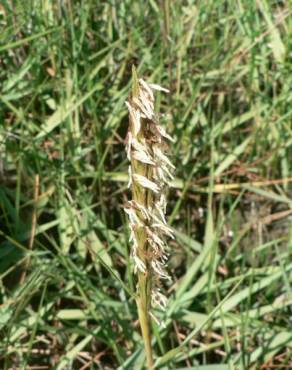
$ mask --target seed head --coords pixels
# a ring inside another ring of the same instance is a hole
[[[135,272],[149,275],[152,304],[165,310],[166,304],[166,298],[160,291],[160,279],[170,279],[166,269],[166,264],[168,257],[168,248],[165,239],[167,237],[173,238],[173,230],[167,225],[165,216],[166,208],[166,191],[169,183],[173,178],[172,172],[176,168],[167,157],[165,150],[168,146],[166,141],[174,141],[159,124],[158,117],[154,110],[154,90],[169,92],[157,84],[148,84],[142,79],[135,80],[132,95],[126,103],[129,113],[129,128],[126,143],[127,157],[131,163],[129,167],[129,186],[132,190],[133,199],[129,201],[125,207],[125,211],[129,218],[131,251]]]

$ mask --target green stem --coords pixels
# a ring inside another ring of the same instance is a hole
[[[149,282],[146,275],[142,273],[139,273],[138,282],[138,296],[136,300],[138,310],[138,314],[142,335],[143,340],[146,354],[147,368],[149,370],[153,370],[153,360],[151,340],[151,333],[150,324],[151,320],[149,314]]]

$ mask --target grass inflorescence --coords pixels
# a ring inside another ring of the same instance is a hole
[[[161,291],[160,281],[164,279],[169,280],[170,278],[165,268],[169,253],[165,240],[165,236],[174,238],[172,229],[168,226],[165,218],[166,208],[166,192],[169,182],[174,178],[171,172],[175,167],[170,161],[165,153],[167,147],[166,140],[174,141],[159,124],[158,117],[154,110],[155,104],[154,91],[158,90],[166,92],[170,92],[157,84],[149,84],[138,78],[134,65],[132,71],[133,84],[131,98],[126,102],[129,112],[129,125],[126,148],[127,156],[130,162],[129,169],[129,187],[131,187],[133,199],[126,204],[125,211],[129,215],[130,240],[132,247],[132,257],[134,264],[134,271],[138,274],[137,293],[137,304],[139,317],[147,358],[147,369],[153,369],[153,361],[150,324],[152,318],[158,322],[151,310],[153,305],[158,305],[161,309],[166,310],[166,298]]]

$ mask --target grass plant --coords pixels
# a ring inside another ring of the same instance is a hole
[[[173,178],[171,171],[174,167],[164,152],[167,146],[166,139],[174,141],[159,124],[158,116],[154,111],[155,101],[154,90],[168,91],[156,84],[148,84],[142,79],[138,79],[135,67],[132,66],[132,94],[127,104],[129,111],[129,129],[127,135],[127,156],[130,162],[129,169],[129,186],[132,190],[133,199],[127,203],[125,210],[129,217],[130,235],[130,241],[132,245],[132,256],[134,264],[134,270],[138,276],[136,299],[140,324],[146,353],[147,369],[153,369],[153,359],[151,339],[151,317],[158,323],[152,311],[152,305],[158,305],[163,310],[167,309],[166,298],[161,292],[161,279],[169,280],[170,278],[165,269],[168,254],[168,249],[165,240],[165,235],[174,238],[172,230],[168,226],[165,218],[166,208],[166,189],[169,183]]]

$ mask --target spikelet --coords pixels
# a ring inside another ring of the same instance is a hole
[[[166,269],[168,253],[165,237],[173,238],[173,231],[166,223],[165,215],[166,209],[166,199],[165,194],[169,183],[173,178],[172,172],[175,168],[166,155],[167,141],[174,141],[159,124],[157,115],[154,111],[154,90],[166,92],[169,91],[155,84],[148,84],[142,79],[134,81],[132,95],[126,103],[129,113],[129,127],[126,148],[127,156],[131,163],[129,169],[129,186],[132,190],[132,200],[127,203],[125,210],[129,218],[130,234],[130,241],[132,245],[132,256],[135,271],[138,275],[138,295],[144,299],[144,307],[152,318],[151,307],[157,306],[165,310],[167,299],[161,292],[160,285],[160,279],[170,279]]]

